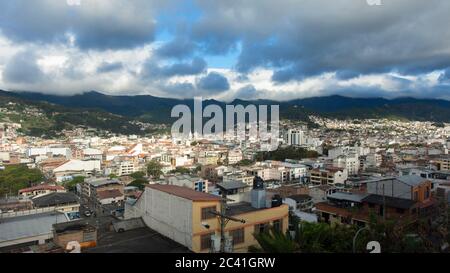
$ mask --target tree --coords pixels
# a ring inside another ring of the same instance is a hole
[[[171,170],[170,173],[175,174],[175,173],[182,174],[190,174],[191,172],[191,170],[187,168],[183,167],[176,167],[176,169],[175,170]]]
[[[248,166],[253,164],[254,162],[254,161],[246,159],[244,159],[236,163],[237,166]]]
[[[256,157],[258,161],[270,160],[285,161],[286,159],[290,159],[299,160],[305,158],[316,158],[318,157],[318,153],[316,151],[312,151],[304,149],[305,148],[289,146],[290,147],[282,148],[281,147],[274,151],[266,152],[259,152]]]
[[[43,173],[38,169],[30,169],[25,165],[9,165],[5,166],[5,170],[0,171],[0,196],[7,195],[16,195],[20,189],[26,188],[34,185],[43,181],[44,177]]]
[[[284,233],[271,227],[268,231],[259,233],[253,235],[258,242],[260,247],[254,246],[249,247],[249,252],[266,253],[293,253],[298,251],[298,246],[294,240],[293,241],[288,233]]]
[[[148,180],[147,180],[143,178],[138,178],[140,179],[136,179],[129,184],[127,185],[129,186],[133,186],[139,188],[139,190],[143,190],[145,189],[145,185],[148,184]]]
[[[147,173],[153,177],[158,177],[163,174],[161,170],[162,169],[162,165],[157,161],[155,160],[151,160],[147,165]]]
[[[130,176],[135,179],[142,179],[145,175],[145,173],[141,171],[133,173],[130,175]]]
[[[75,177],[71,180],[67,182],[64,183],[65,188],[70,191],[75,191],[76,189],[76,185],[80,183],[83,183],[85,179],[86,178],[82,176],[78,176],[76,177]]]

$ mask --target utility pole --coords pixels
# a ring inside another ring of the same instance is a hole
[[[232,220],[230,221],[245,223],[245,220],[226,215],[226,207],[227,203],[226,190],[222,188],[222,195],[220,212],[215,211],[211,211],[209,212],[219,217],[220,229],[220,237],[221,235],[220,242],[220,251],[221,253],[225,253],[225,228],[229,221]]]
[[[386,219],[386,205],[385,190],[385,185],[384,182],[382,186],[383,194],[383,221],[387,220]]]

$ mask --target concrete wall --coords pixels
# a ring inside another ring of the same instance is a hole
[[[185,199],[159,191],[154,190],[147,187],[140,199],[139,205],[141,208],[143,220],[147,226],[161,234],[191,249],[192,247],[192,201]]]

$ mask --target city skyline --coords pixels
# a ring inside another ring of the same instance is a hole
[[[133,95],[144,94],[162,97],[185,98],[200,96],[222,100],[243,99],[289,99],[331,95],[340,95],[354,97],[380,97],[389,98],[404,97],[449,99],[450,49],[448,43],[450,32],[445,26],[450,9],[449,4],[443,1],[383,1],[381,5],[370,5],[366,0],[344,1],[276,1],[248,1],[244,3],[233,1],[134,1],[126,4],[121,1],[79,1],[13,1],[1,1],[0,40],[0,89],[67,95],[94,90],[111,95]]]

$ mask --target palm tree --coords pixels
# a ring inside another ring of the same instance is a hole
[[[258,242],[260,247],[254,246],[249,247],[249,252],[264,253],[292,253],[297,252],[298,248],[297,244],[291,237],[288,233],[284,233],[272,227],[267,231],[253,235]]]

